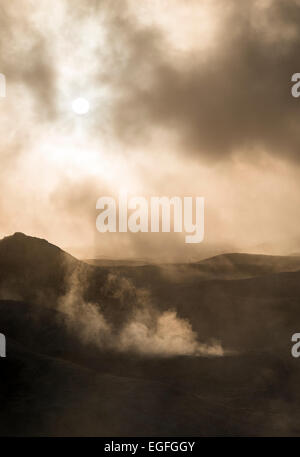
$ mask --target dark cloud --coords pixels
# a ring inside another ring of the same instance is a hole
[[[113,96],[108,111],[114,134],[122,141],[144,141],[156,126],[173,132],[178,139],[180,151],[199,155],[203,159],[222,159],[244,150],[250,154],[261,149],[297,160],[300,141],[298,126],[299,114],[299,101],[291,96],[291,75],[299,70],[298,59],[300,44],[300,6],[298,1],[273,0],[267,7],[261,8],[262,2],[243,3],[230,0],[216,0],[211,3],[214,14],[221,17],[221,29],[217,36],[218,42],[212,48],[182,53],[172,51],[168,42],[167,30],[163,31],[157,25],[143,26],[129,2],[94,1],[78,0],[71,3],[63,2],[67,8],[66,25],[77,22],[79,31],[81,21],[93,14],[99,16],[99,27],[104,27],[105,45],[98,43],[99,72],[96,79],[91,74],[91,83],[110,86]],[[14,0],[9,6],[0,6],[0,71],[6,74],[9,83],[20,82],[28,87],[34,96],[40,116],[54,116],[56,112],[56,68],[51,53],[52,42],[32,18],[32,11],[26,10],[24,15],[16,16],[17,4]],[[104,121],[102,112],[99,123]]]
[[[171,61],[164,39],[153,29],[141,29],[129,23],[118,29],[115,38],[122,42],[128,56],[125,69],[120,68],[118,83],[120,96],[115,106],[114,117],[116,132],[123,140],[143,140],[155,125],[169,129],[178,136],[180,150],[184,153],[194,153],[205,159],[224,159],[236,152],[245,151],[251,155],[257,150],[266,150],[270,153],[298,160],[300,141],[298,125],[300,118],[300,101],[291,97],[291,75],[299,70],[300,28],[300,6],[298,1],[285,2],[281,0],[275,0],[265,9],[259,8],[259,2],[237,2],[220,0],[215,2],[217,15],[224,8],[224,16],[218,42],[211,52],[199,51],[184,55],[175,55]]]
[[[50,119],[54,117],[56,110],[55,69],[55,65],[51,56],[51,43],[43,33],[42,24],[38,24],[32,20],[32,15],[33,11],[29,4],[14,0],[0,7],[0,72],[5,74],[7,81],[8,97],[13,84],[21,84],[30,90],[36,105],[39,120]],[[20,15],[17,11],[22,10]]]

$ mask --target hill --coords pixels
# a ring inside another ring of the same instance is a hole
[[[58,248],[44,241],[17,233],[0,241],[0,329],[7,337],[7,358],[1,360],[0,394],[0,435],[37,436],[47,435],[66,436],[131,436],[135,435],[154,436],[275,435],[300,435],[300,424],[298,384],[300,365],[290,354],[292,334],[298,331],[297,324],[300,320],[300,275],[297,258],[228,254],[187,265],[155,265],[98,267],[79,261]],[[157,317],[170,310],[178,314],[176,324],[184,322],[183,329],[203,342],[218,339],[226,350],[223,357],[150,353],[146,355],[138,350],[124,350],[115,344],[127,320],[139,338],[146,327],[148,339],[157,330]],[[108,324],[110,345],[99,343],[99,338]],[[143,312],[142,320],[137,319]]]

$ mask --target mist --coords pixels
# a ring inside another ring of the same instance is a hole
[[[299,250],[298,221],[299,216],[298,101],[291,94],[291,75],[297,72],[299,41],[299,1],[263,0],[244,5],[234,1],[216,0],[192,1],[184,5],[180,2],[119,1],[115,2],[78,0],[71,5],[64,0],[55,0],[53,9],[46,1],[32,8],[32,2],[14,0],[0,9],[1,41],[0,73],[6,76],[7,94],[0,102],[1,126],[1,158],[0,237],[19,231],[44,238],[83,258],[105,256],[113,258],[161,258],[166,261],[187,261],[192,258],[202,258],[208,253],[241,250],[252,252],[288,254]],[[103,196],[116,197],[122,187],[132,196],[204,196],[206,204],[205,241],[198,246],[182,246],[182,239],[177,236],[108,236],[96,232],[96,201]],[[88,115],[81,117],[72,112],[72,101],[81,95],[89,101],[91,109]],[[23,13],[21,18],[15,13],[21,6]],[[184,18],[178,28],[179,17]]]
[[[80,270],[75,270],[67,281],[67,293],[58,299],[58,310],[63,313],[66,326],[79,337],[84,344],[92,344],[101,349],[108,349],[120,352],[130,352],[147,356],[165,357],[178,356],[223,356],[225,352],[221,344],[217,341],[203,343],[199,342],[197,333],[193,331],[191,323],[186,319],[181,319],[173,309],[162,312],[153,304],[149,291],[137,288],[127,279],[111,273],[108,278],[104,288],[113,288],[115,297],[121,300],[127,308],[126,313],[128,317],[117,329],[113,323],[109,323],[101,309],[101,299],[98,303],[89,302],[84,299],[84,288],[88,286]],[[132,296],[132,302],[127,298]]]

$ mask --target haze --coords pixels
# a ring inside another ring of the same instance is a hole
[[[101,256],[185,261],[224,251],[241,251],[280,254],[299,253],[299,157],[300,135],[298,126],[300,101],[291,96],[291,75],[299,70],[300,22],[300,1],[258,0],[247,3],[230,0],[209,0],[182,2],[172,0],[156,1],[60,0],[44,1],[12,0],[0,6],[0,71],[7,77],[7,97],[0,100],[0,148],[1,154],[0,237],[19,231],[44,238],[83,258]],[[185,245],[180,234],[99,234],[96,229],[96,200],[102,196],[117,196],[122,187],[132,196],[204,196],[206,208],[205,242],[198,245]],[[72,110],[72,103],[79,98],[89,101],[89,111],[83,117]]]

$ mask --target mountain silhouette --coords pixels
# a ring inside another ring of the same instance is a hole
[[[95,289],[104,282],[107,271],[101,268],[96,268],[78,260],[61,249],[43,239],[32,237],[18,232],[13,235],[6,237],[0,241],[0,297],[18,299],[28,301],[38,302],[50,306],[56,301],[58,297],[66,293],[69,279],[75,271],[79,276],[86,277],[91,290],[96,282]],[[94,291],[90,290],[92,296]]]
[[[193,264],[94,266],[78,260],[47,241],[17,233],[0,241],[0,332],[7,336],[7,358],[1,360],[0,395],[0,435],[37,436],[96,436],[173,436],[258,435],[292,435],[300,433],[298,381],[300,374],[300,364],[290,356],[292,334],[298,331],[297,324],[300,320],[300,276],[298,258],[241,254],[224,254]],[[58,306],[65,297],[80,307],[82,301],[88,304],[74,317],[80,321],[92,302],[111,327],[111,341],[117,340],[119,328],[145,305],[149,316],[154,306],[156,314],[172,310],[188,322],[201,341],[219,340],[227,351],[223,357],[211,357],[142,355],[138,352],[119,350],[82,338],[77,326],[71,325],[65,308]],[[145,290],[151,294],[151,300],[142,304],[139,300]]]

